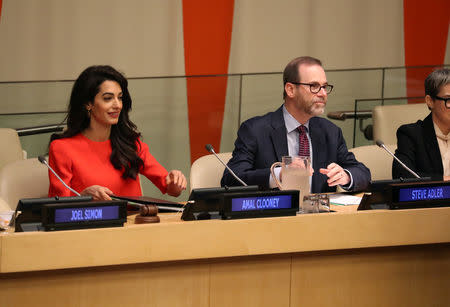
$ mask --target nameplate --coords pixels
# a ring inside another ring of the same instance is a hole
[[[412,183],[396,184],[391,185],[390,200],[389,205],[391,209],[421,208],[428,207],[439,207],[450,206],[450,181],[435,181],[433,182]]]
[[[222,219],[247,218],[264,217],[287,216],[296,215],[299,209],[299,190],[286,190],[284,191],[262,191],[242,193],[230,193],[224,195],[222,214]]]
[[[270,196],[246,197],[237,197],[231,199],[231,211],[234,212],[250,211],[265,210],[292,209],[292,201],[293,195],[268,195]]]
[[[54,223],[69,223],[82,222],[104,220],[111,220],[119,218],[119,206],[116,205],[112,206],[101,206],[78,208],[70,208],[54,209]]]
[[[66,203],[48,204],[42,205],[42,211],[41,220],[43,228],[48,231],[91,228],[114,227],[120,227],[126,222],[127,212],[127,202],[123,200],[113,200],[111,201],[97,201],[73,203]]]
[[[299,191],[295,190],[277,191],[279,190],[265,191],[259,191],[257,186],[247,186],[245,187],[209,188],[193,190],[181,217],[184,220],[225,219],[251,218],[264,217],[289,216],[296,215],[299,209]]]

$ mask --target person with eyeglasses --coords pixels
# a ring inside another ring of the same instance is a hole
[[[396,156],[421,177],[430,177],[437,180],[450,180],[450,81],[448,68],[442,68],[433,71],[427,77],[424,82],[425,92],[425,101],[431,112],[424,120],[420,120],[415,123],[403,125],[397,130],[397,145]],[[413,176],[403,168],[394,160],[392,168],[392,172],[393,178],[406,178]]]
[[[294,59],[285,66],[283,76],[284,90],[283,94],[284,104],[274,112],[270,112],[265,115],[252,118],[241,124],[233,153],[228,165],[244,182],[250,185],[257,185],[267,189],[276,187],[276,183],[270,172],[270,168],[273,163],[281,160],[283,156],[309,156],[311,160],[313,171],[310,184],[312,193],[331,192],[336,190],[336,185],[348,190],[364,190],[369,184],[371,176],[369,169],[355,159],[354,155],[348,151],[341,129],[327,119],[320,117],[324,112],[328,97],[334,86],[328,83],[321,61],[313,57],[305,56]],[[225,169],[221,182],[222,186],[235,186],[241,184]],[[279,167],[275,171],[275,176],[279,179],[281,171]]]

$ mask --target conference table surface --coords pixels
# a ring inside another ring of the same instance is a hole
[[[348,306],[364,305],[369,306],[403,306],[402,302],[416,307],[425,302],[450,303],[448,291],[450,287],[450,208],[356,211],[356,206],[332,206],[338,212],[309,214],[286,217],[225,220],[181,221],[179,213],[160,214],[161,223],[134,225],[134,216],[129,216],[125,227],[48,232],[18,233],[0,233],[0,282],[8,287],[0,287],[0,297],[14,303],[24,286],[29,294],[48,293],[55,287],[70,297],[75,297],[74,291],[79,294],[69,306],[95,306],[95,302],[101,305],[120,306],[125,302],[111,291],[97,291],[103,287],[110,289],[122,288],[133,293],[146,293],[142,299],[126,296],[130,303],[145,306],[151,296],[151,306],[177,306],[181,301],[183,306],[295,306],[302,305],[339,306],[339,302]],[[371,292],[378,293],[384,289],[390,294],[383,299],[372,297]],[[37,280],[53,279],[52,286],[37,285]],[[23,304],[31,302],[37,306],[37,302],[23,297]],[[116,283],[109,281],[104,285],[113,276],[120,276]],[[153,283],[159,290],[158,294],[152,293]],[[310,292],[315,294],[314,300],[306,298]],[[65,296],[54,298],[55,302],[62,302]],[[65,286],[78,289],[62,289],[62,280]],[[177,284],[184,290],[173,290]],[[42,305],[49,302],[42,298]]]

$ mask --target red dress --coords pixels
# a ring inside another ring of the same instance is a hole
[[[67,185],[76,191],[80,193],[86,188],[93,185],[99,185],[109,188],[116,196],[141,196],[142,194],[139,177],[138,175],[135,180],[130,178],[123,179],[122,176],[123,171],[115,169],[110,160],[110,156],[112,151],[110,140],[102,142],[96,142],[86,138],[83,134],[79,134],[73,137],[54,140],[51,144],[49,150],[49,164]],[[165,180],[168,173],[166,169],[158,163],[154,157],[149,152],[148,145],[138,139],[138,144],[137,149],[139,157],[143,160],[144,164],[139,173],[151,180],[165,195],[167,187]],[[50,183],[49,192],[49,197],[60,196],[72,196],[76,195],[69,190],[49,171],[49,179]]]

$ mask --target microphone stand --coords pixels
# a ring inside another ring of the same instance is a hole
[[[244,186],[248,186],[245,182],[240,179],[222,160],[218,156],[215,152],[214,149],[211,144],[207,144],[205,147],[207,151],[213,154],[225,167],[232,175],[234,178]]]
[[[377,145],[382,148],[390,154],[400,165],[414,176],[417,178],[421,178],[420,176],[408,167],[399,159],[386,147],[382,141],[378,140],[376,141],[376,145]]]

